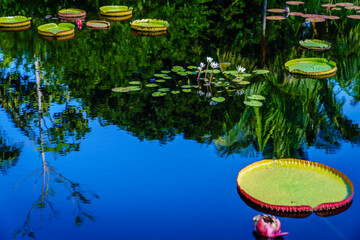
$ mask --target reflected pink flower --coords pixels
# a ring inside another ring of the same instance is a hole
[[[287,233],[289,232],[281,232],[281,225],[280,220],[273,216],[269,215],[259,214],[253,218],[254,228],[254,229],[256,233],[262,236],[269,237],[276,237],[289,234]]]

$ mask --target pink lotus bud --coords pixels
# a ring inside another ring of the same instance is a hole
[[[76,24],[79,30],[83,29],[82,28],[82,23],[81,19],[77,18],[76,20]]]
[[[286,232],[281,233],[281,225],[280,221],[275,216],[261,214],[254,217],[253,220],[254,225],[254,229],[256,233],[262,236],[269,237],[276,237],[289,234]]]

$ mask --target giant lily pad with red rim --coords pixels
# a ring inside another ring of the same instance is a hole
[[[324,58],[301,58],[297,59],[294,59],[289,61],[285,63],[285,69],[291,73],[294,74],[309,76],[317,76],[330,75],[334,74],[337,70],[336,63],[330,60],[328,60]]]
[[[262,160],[249,165],[239,172],[237,180],[237,185],[240,192],[250,201],[265,208],[288,212],[294,212],[323,211],[342,207],[350,203],[352,199],[354,190],[352,182],[343,173],[324,164],[308,161],[296,159],[280,159],[278,160]]]
[[[132,15],[133,11],[133,9],[132,7],[124,6],[104,6],[100,7],[100,14],[104,16],[115,17],[121,17],[128,16]]]
[[[62,18],[84,18],[86,15],[86,11],[79,9],[73,8],[70,8],[66,9],[62,9],[58,11],[58,16]]]
[[[68,35],[72,35],[74,32],[75,25],[71,23],[62,23],[58,24],[54,23],[47,23],[49,24],[45,24],[38,27],[38,32],[40,35],[54,37],[64,36]]]
[[[144,32],[160,32],[167,31],[167,30],[170,25],[167,21],[155,19],[139,19],[141,20],[136,20],[130,23],[132,29],[137,31]]]
[[[0,28],[14,28],[23,27],[27,26],[31,24],[31,17],[19,16],[7,16],[5,17],[0,17]]]
[[[304,40],[299,41],[300,46],[307,49],[317,51],[322,51],[329,50],[331,47],[331,43],[323,40],[315,39],[305,39],[307,40],[302,41]]]

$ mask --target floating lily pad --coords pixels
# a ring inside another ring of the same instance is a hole
[[[327,50],[331,48],[331,43],[323,40],[313,39],[307,39],[303,41],[301,40],[299,43],[302,47],[311,50],[322,51]]]
[[[251,77],[252,75],[253,74],[243,73],[241,74],[239,74],[239,76],[244,77]]]
[[[27,26],[31,24],[31,17],[19,16],[9,16],[7,17],[0,17],[0,27],[7,28],[15,28]]]
[[[212,97],[211,99],[216,102],[224,102],[225,100],[225,98],[223,97]]]
[[[291,12],[287,14],[290,16],[301,16],[304,14],[300,12]]]
[[[159,88],[158,91],[161,92],[167,92],[171,90],[168,88]]]
[[[198,68],[195,66],[189,66],[186,68],[194,70]]]
[[[137,31],[156,32],[163,31],[167,31],[167,30],[170,25],[167,21],[154,19],[142,19],[140,20],[136,20],[130,23],[132,29],[136,30]]]
[[[106,21],[96,20],[86,21],[86,26],[91,29],[105,29],[110,28],[110,23]]]
[[[265,100],[265,97],[261,95],[251,95],[247,97],[250,99],[253,100]]]
[[[269,73],[269,70],[265,69],[257,69],[259,70],[254,70],[253,73],[258,74],[265,74]]]
[[[269,20],[284,20],[287,19],[283,16],[267,16],[266,19]]]
[[[157,87],[160,85],[153,83],[149,83],[151,84],[147,84],[144,86],[152,88],[153,87]]]
[[[247,85],[251,83],[252,82],[240,80],[235,80],[233,81],[240,85]]]
[[[45,36],[56,36],[54,37],[61,36],[70,35],[74,33],[74,31],[75,25],[70,23],[62,23],[58,24],[54,23],[47,23],[49,24],[45,24],[38,27],[38,33]]]
[[[159,97],[164,96],[168,93],[164,92],[156,92],[152,93],[153,98],[154,97]]]
[[[283,13],[287,10],[283,9],[267,9],[268,12],[275,13]]]
[[[112,91],[117,92],[121,92],[121,93],[133,91],[137,91],[141,90],[141,88],[137,86],[129,86],[125,87],[121,87],[113,88]]]
[[[182,89],[183,92],[187,93],[191,92],[191,89]]]
[[[290,212],[319,211],[324,211],[341,207],[351,202],[354,190],[352,182],[341,172],[323,164],[314,162],[295,159],[280,159],[278,160],[264,160],[256,162],[242,169],[239,173],[237,179],[238,188],[245,198],[256,204],[268,209]]]
[[[74,8],[71,8],[67,9],[62,9],[58,11],[58,16],[64,18],[84,18],[86,15],[86,11],[80,9]]]
[[[286,4],[291,5],[300,5],[305,3],[301,1],[300,1],[286,1]]]
[[[192,88],[192,86],[190,85],[185,85],[181,86],[181,88],[188,89],[188,88]]]
[[[327,8],[336,7],[336,4],[323,4],[320,6]]]
[[[326,19],[337,20],[341,19],[339,18],[341,17],[337,16],[331,15],[333,16],[326,16]]]
[[[169,80],[173,78],[169,76],[165,76],[164,75],[163,79]]]
[[[167,70],[162,70],[161,73],[166,74],[171,73],[171,71]]]
[[[332,61],[328,60],[324,58],[301,58],[299,59],[294,59],[289,61],[285,63],[285,69],[289,71],[290,73],[303,75],[312,76],[316,76],[327,75],[335,73],[337,70],[336,63]]]
[[[175,94],[179,94],[181,92],[177,90],[173,90],[173,91],[170,92],[175,95]]]
[[[129,84],[138,85],[142,84],[141,83],[141,81],[130,81]]]
[[[154,81],[158,83],[162,83],[167,82],[163,79],[158,79]]]
[[[353,19],[360,19],[360,15],[349,15],[346,17]]]
[[[100,14],[104,16],[115,17],[123,17],[132,15],[133,9],[132,7],[124,6],[104,6],[100,7]]]
[[[344,7],[349,6],[353,6],[354,4],[355,3],[350,3],[347,2],[343,3],[336,3],[336,6],[340,6]]]
[[[305,21],[317,23],[315,22],[325,22],[325,18],[306,18]]]
[[[263,103],[259,101],[253,100],[249,101],[244,101],[244,105],[245,104],[249,106],[255,107],[259,107],[263,106]]]

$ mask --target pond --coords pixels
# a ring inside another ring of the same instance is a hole
[[[357,14],[355,9],[328,10],[320,5],[329,2],[314,0],[298,6],[289,5],[291,12],[332,14],[340,17],[312,23],[299,16],[291,15],[282,20],[267,20],[263,32],[263,1],[194,0],[190,1],[50,1],[21,1],[5,0],[0,9],[3,16],[32,16],[31,27],[22,31],[0,30],[0,186],[2,193],[0,203],[0,239],[153,239],[263,239],[253,232],[253,217],[268,210],[255,207],[242,199],[237,190],[237,174],[248,165],[263,159],[295,158],[322,163],[340,171],[352,181],[355,191],[353,201],[343,209],[320,216],[313,213],[308,216],[278,214],[284,232],[290,233],[282,239],[357,239],[360,233],[356,223],[360,207],[357,189],[360,183],[360,127],[359,50],[360,20],[346,16]],[[56,12],[69,7],[87,10],[81,29],[75,27],[75,33],[67,38],[41,37],[36,27],[49,23],[60,23]],[[334,61],[337,67],[336,73],[322,78],[295,76],[285,70],[285,63],[296,58],[321,58]],[[167,31],[155,36],[132,30],[129,23],[138,19],[158,19],[168,21],[170,25]],[[99,8],[106,5],[126,5],[134,8],[132,19],[115,22],[100,16]],[[332,43],[328,51],[310,51],[300,47],[299,40],[321,39]],[[109,29],[91,29],[86,27],[86,21],[99,19],[111,22]],[[286,9],[285,1],[268,1],[267,9]],[[205,72],[208,57],[220,65]],[[201,62],[205,65],[200,73],[197,68]],[[244,74],[238,72],[238,66],[245,68]],[[286,14],[267,12],[269,16]]]

